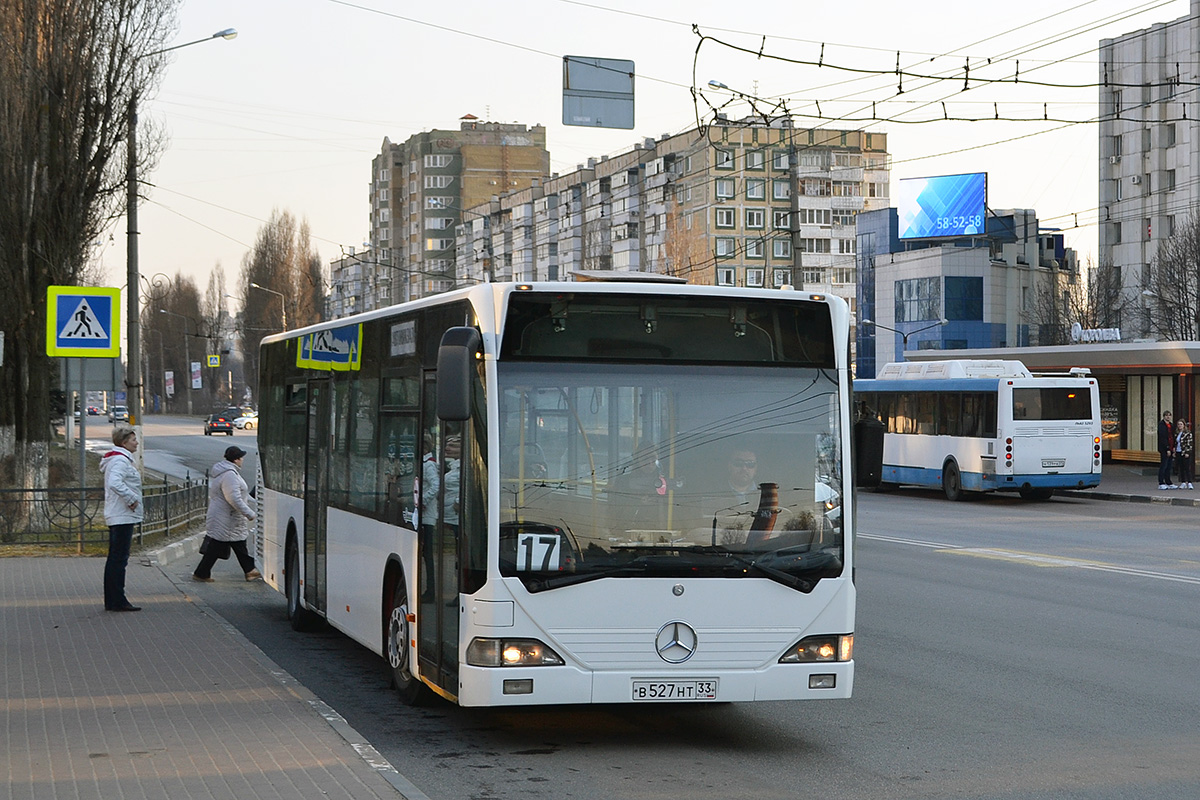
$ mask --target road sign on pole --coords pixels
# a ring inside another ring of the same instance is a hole
[[[103,287],[49,286],[47,296],[47,334],[46,339],[47,355],[55,357],[93,357],[116,358],[120,356],[120,289]]]

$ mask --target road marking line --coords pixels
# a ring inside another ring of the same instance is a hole
[[[860,538],[931,549],[941,553],[964,555],[1043,567],[1073,568],[1111,573],[1200,586],[1200,577],[1184,575],[1148,569],[1129,567],[1104,562],[998,548],[975,548],[908,538],[858,533]]]

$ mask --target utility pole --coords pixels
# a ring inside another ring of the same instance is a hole
[[[795,128],[793,119],[789,113],[785,119],[785,123],[788,127],[788,164],[790,199],[789,230],[791,234],[792,254],[792,284],[795,290],[799,291],[804,289],[804,276],[802,262],[801,241],[799,223],[799,194],[798,155],[794,139]]]

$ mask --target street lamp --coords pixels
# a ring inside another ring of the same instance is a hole
[[[129,422],[141,440],[141,425],[143,398],[140,370],[141,356],[139,298],[139,282],[137,206],[137,151],[136,147],[137,97],[136,85],[131,89],[128,107],[127,150],[127,282],[128,291],[127,334],[128,347],[127,362],[134,367],[132,371],[127,371]],[[237,37],[236,29],[228,28],[205,38],[142,54],[134,60],[132,68],[135,72],[141,58],[157,55],[219,38],[229,40]],[[137,456],[141,468],[142,449],[138,449]],[[190,380],[189,375],[189,414],[191,413]],[[133,375],[133,382],[129,383],[128,373]]]
[[[258,284],[254,282],[249,282],[250,286],[276,295],[280,297],[281,303],[282,321],[283,331],[287,332],[286,306],[284,294],[280,292]]]
[[[943,318],[938,321],[923,327],[908,332],[904,332],[878,323],[868,319],[861,320],[860,324],[864,326],[871,326],[895,333],[902,337],[902,360],[906,360],[904,353],[907,349],[908,340],[910,336],[935,328],[947,325],[950,320]]]
[[[185,322],[184,340],[185,344],[185,355],[187,371],[185,382],[187,393],[187,411],[189,416],[193,414],[192,399],[192,364],[190,360],[190,348],[188,338],[187,323],[190,318],[184,315],[168,311],[164,309],[159,309],[159,313],[161,313],[182,318]]]

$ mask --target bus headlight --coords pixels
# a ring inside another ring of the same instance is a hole
[[[467,663],[473,666],[492,667],[563,665],[564,661],[559,655],[540,641],[532,639],[497,639],[476,637],[467,648],[466,657]]]
[[[853,657],[853,644],[854,636],[850,635],[828,635],[808,637],[802,640],[785,652],[783,656],[779,659],[779,663],[804,663],[850,661]]]

